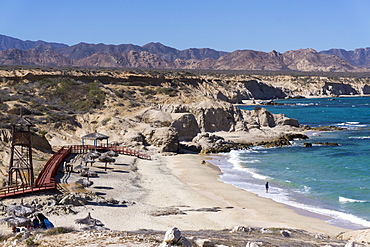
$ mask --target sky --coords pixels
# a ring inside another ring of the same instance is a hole
[[[101,43],[108,44],[133,44],[141,46],[151,42],[159,42],[165,45],[181,50],[192,48],[211,48],[216,50],[229,52],[247,49],[268,52],[275,50],[279,52],[301,49],[312,48],[318,51],[334,48],[349,50],[360,48],[370,47],[370,0],[205,0],[61,0],[0,0],[0,34],[24,40],[55,42],[73,45],[83,42],[95,44]]]

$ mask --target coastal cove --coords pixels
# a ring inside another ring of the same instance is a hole
[[[330,224],[349,229],[359,229],[370,226],[370,218],[368,213],[370,209],[370,178],[368,170],[368,153],[370,149],[370,97],[339,97],[335,98],[320,98],[281,100],[275,100],[280,105],[262,106],[274,114],[284,113],[287,117],[297,118],[301,124],[314,127],[327,126],[333,126],[345,128],[343,130],[330,132],[308,132],[309,140],[294,140],[291,146],[286,147],[268,148],[257,147],[247,150],[243,150],[211,156],[211,163],[219,167],[222,172],[220,180],[258,195],[301,210],[306,210],[314,214],[322,215],[321,219],[326,219]],[[328,146],[316,144],[322,142],[338,143],[340,146]],[[270,184],[270,190],[268,194],[264,192],[264,185],[267,180]],[[251,110],[256,106],[238,106],[242,109]],[[312,147],[304,147],[304,143],[312,143]]]
[[[55,179],[60,187],[56,192],[3,199],[2,213],[5,217],[10,204],[23,204],[40,210],[55,226],[73,229],[74,235],[85,234],[86,227],[75,222],[90,215],[99,220],[110,230],[103,232],[118,231],[143,232],[161,234],[160,242],[166,230],[176,227],[186,234],[196,231],[203,235],[213,230],[214,236],[244,236],[241,245],[245,247],[253,233],[256,241],[262,238],[273,243],[278,236],[284,245],[286,240],[280,231],[286,229],[294,233],[293,242],[302,234],[310,235],[309,240],[324,246],[324,241],[343,241],[351,239],[337,234],[367,227],[368,185],[366,166],[355,167],[366,159],[369,126],[368,103],[353,102],[369,98],[349,98],[343,106],[342,98],[287,100],[276,101],[283,105],[250,107],[247,111],[234,104],[250,97],[260,100],[277,97],[279,86],[271,87],[248,76],[232,76],[231,82],[226,75],[203,75],[198,78],[186,72],[161,72],[165,76],[157,77],[148,72],[120,71],[71,71],[67,70],[39,72],[32,70],[4,77],[2,92],[7,96],[3,103],[4,127],[0,133],[3,174],[0,178],[6,184],[11,136],[9,125],[21,112],[34,125],[33,156],[35,175],[62,145],[80,145],[84,137],[97,133],[109,138],[101,142],[137,150],[151,159],[143,159],[139,156],[114,153],[114,163],[106,165],[99,159],[91,161],[94,153],[72,153],[59,169]],[[314,126],[329,125],[348,129],[324,133],[310,129],[306,125]],[[71,89],[83,98],[87,95],[95,97],[82,101],[70,96]],[[76,246],[77,238],[71,237],[67,246]],[[1,225],[0,232],[10,233],[10,228]],[[315,142],[338,143],[338,146],[322,145]],[[270,94],[253,97],[258,94],[264,94],[262,89],[269,89]],[[87,169],[79,165],[85,164],[92,175],[84,176]],[[79,246],[91,246],[86,239]],[[270,183],[269,194],[265,190],[266,182]],[[326,92],[317,87],[312,91]],[[298,95],[296,91],[290,91],[289,95]],[[236,227],[244,232],[232,232]],[[37,242],[54,241],[46,238]],[[310,143],[312,147],[304,147],[304,143]],[[228,243],[227,246],[240,246]]]

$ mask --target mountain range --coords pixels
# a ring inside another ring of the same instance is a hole
[[[370,48],[364,48],[348,51],[341,49],[332,49],[318,52],[313,49],[305,49],[293,50],[280,53],[276,51],[266,52],[250,50],[238,50],[231,52],[218,51],[210,48],[192,48],[184,50],[180,50],[157,43],[151,43],[141,46],[130,44],[113,45],[80,43],[75,45],[69,46],[65,44],[40,41],[25,41],[0,34],[0,65],[52,66],[61,67],[98,67],[123,68],[181,69],[216,70],[257,70],[280,71],[306,71],[329,72],[370,72]]]

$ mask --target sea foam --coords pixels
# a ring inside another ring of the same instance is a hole
[[[338,199],[340,203],[365,203],[369,201],[363,200],[359,200],[348,198],[343,197],[339,196],[339,199]]]

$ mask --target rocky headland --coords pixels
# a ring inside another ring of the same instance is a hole
[[[297,97],[331,97],[361,95],[367,95],[370,91],[370,81],[368,77],[356,74],[300,75],[265,73],[164,71],[88,69],[77,69],[25,68],[5,67],[0,70],[1,86],[0,90],[1,96],[0,106],[2,127],[0,139],[3,147],[0,153],[2,158],[2,179],[6,179],[6,170],[9,151],[10,131],[10,123],[21,114],[27,117],[34,124],[33,128],[35,152],[37,156],[35,162],[41,166],[53,150],[63,145],[80,144],[82,136],[96,131],[108,135],[110,143],[132,147],[149,152],[182,153],[188,151],[204,153],[216,152],[262,144],[275,145],[288,145],[291,137],[310,127],[300,125],[298,120],[279,114],[272,114],[259,105],[252,111],[240,110],[235,104],[271,99]]]
[[[6,179],[6,170],[9,151],[10,132],[9,131],[11,122],[20,115],[27,117],[34,124],[33,129],[36,163],[42,165],[52,151],[63,145],[80,144],[82,136],[96,131],[109,136],[110,143],[132,147],[149,152],[183,153],[187,150],[203,153],[226,151],[237,148],[245,148],[252,145],[269,142],[287,146],[289,138],[284,135],[301,132],[308,127],[299,125],[299,121],[280,114],[273,114],[258,106],[252,111],[241,110],[233,103],[240,103],[245,99],[282,98],[296,93],[284,93],[280,86],[273,87],[270,81],[258,79],[254,75],[204,74],[200,75],[178,71],[130,71],[108,70],[74,69],[5,68],[0,70],[1,86],[1,112],[2,168],[2,179]],[[280,75],[274,79],[279,80]]]

